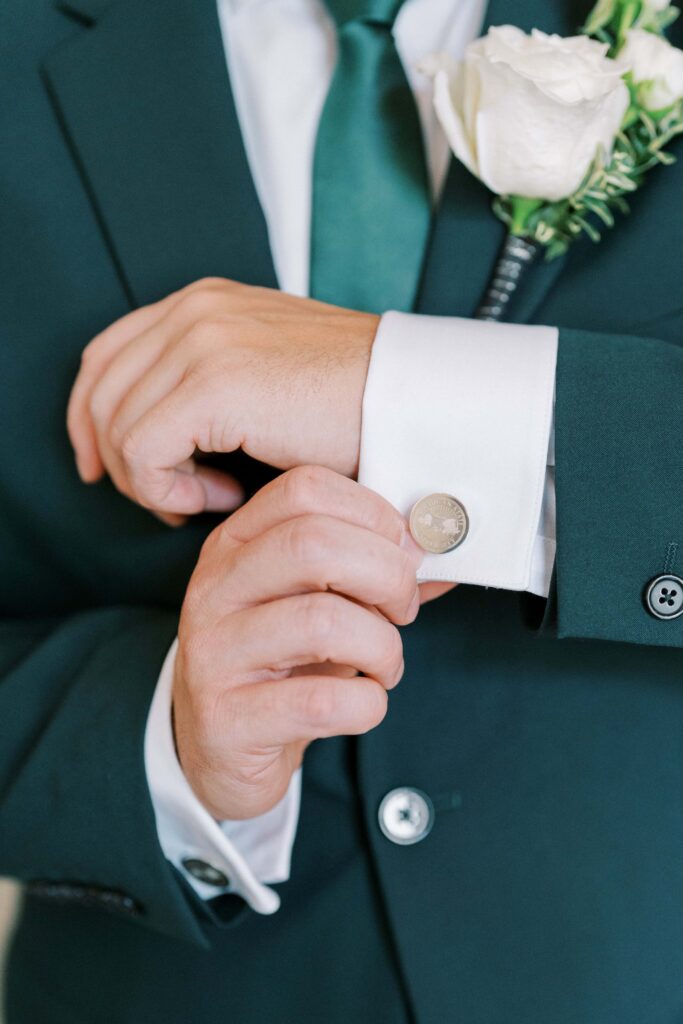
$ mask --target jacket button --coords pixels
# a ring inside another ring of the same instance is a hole
[[[229,884],[229,880],[226,874],[218,868],[203,860],[195,858],[187,858],[182,861],[183,868],[195,879],[205,884],[218,888],[226,888]]]
[[[388,792],[381,801],[378,812],[378,820],[381,831],[391,842],[400,845],[411,845],[422,841],[431,831],[434,820],[434,806],[428,795],[417,789],[409,787],[399,787]]]
[[[651,614],[658,619],[666,620],[675,619],[683,614],[683,579],[672,575],[662,575],[655,578],[648,584],[645,596],[646,606]]]

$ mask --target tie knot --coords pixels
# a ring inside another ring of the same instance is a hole
[[[336,23],[340,27],[353,20],[371,22],[391,27],[395,20],[404,0],[327,0],[327,6]]]

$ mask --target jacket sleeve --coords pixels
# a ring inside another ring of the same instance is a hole
[[[560,637],[594,638],[657,646],[683,647],[683,617],[660,620],[649,611],[645,594],[650,582],[662,574],[683,575],[683,350],[678,343],[681,314],[673,314],[658,325],[659,338],[570,330],[560,331],[556,385],[556,438],[557,540],[555,626]]]
[[[29,893],[124,915],[171,935],[206,945],[201,905],[164,857],[159,842],[144,767],[144,732],[151,698],[165,654],[176,632],[176,615],[151,609],[116,608],[76,614],[58,621],[7,620],[0,624],[0,873],[25,881]]]

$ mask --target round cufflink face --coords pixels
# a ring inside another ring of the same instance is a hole
[[[451,495],[443,493],[435,493],[424,497],[417,501],[410,513],[409,524],[412,537],[427,553],[442,554],[457,548],[466,538],[469,528],[469,519],[465,508],[460,501]]]
[[[645,595],[645,601],[647,609],[654,617],[664,620],[671,620],[683,615],[683,579],[672,575],[662,575],[653,579],[648,585]]]
[[[411,787],[399,787],[388,792],[381,801],[378,811],[378,822],[383,835],[393,843],[399,845],[412,845],[421,841],[428,835],[433,826],[435,813],[433,803],[426,793]]]

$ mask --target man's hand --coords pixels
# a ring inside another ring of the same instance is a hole
[[[255,458],[282,469],[313,462],[351,477],[356,474],[359,454],[362,399],[378,317],[221,279],[199,281],[154,305],[138,309],[113,324],[87,346],[69,404],[68,427],[82,479],[91,483],[107,472],[121,492],[156,512],[187,514],[208,510],[229,511],[240,502],[240,491],[232,479],[193,460],[194,452],[228,452],[241,448]]]
[[[217,819],[245,819],[267,811],[282,798],[309,742],[319,737],[364,733],[379,724],[387,710],[387,690],[397,684],[403,672],[402,644],[396,625],[412,622],[420,604],[415,572],[422,556],[398,511],[373,492],[324,468],[302,467],[281,475],[214,531],[207,540],[188,588],[181,616],[174,686],[174,715],[177,750],[183,770],[198,798]]]

